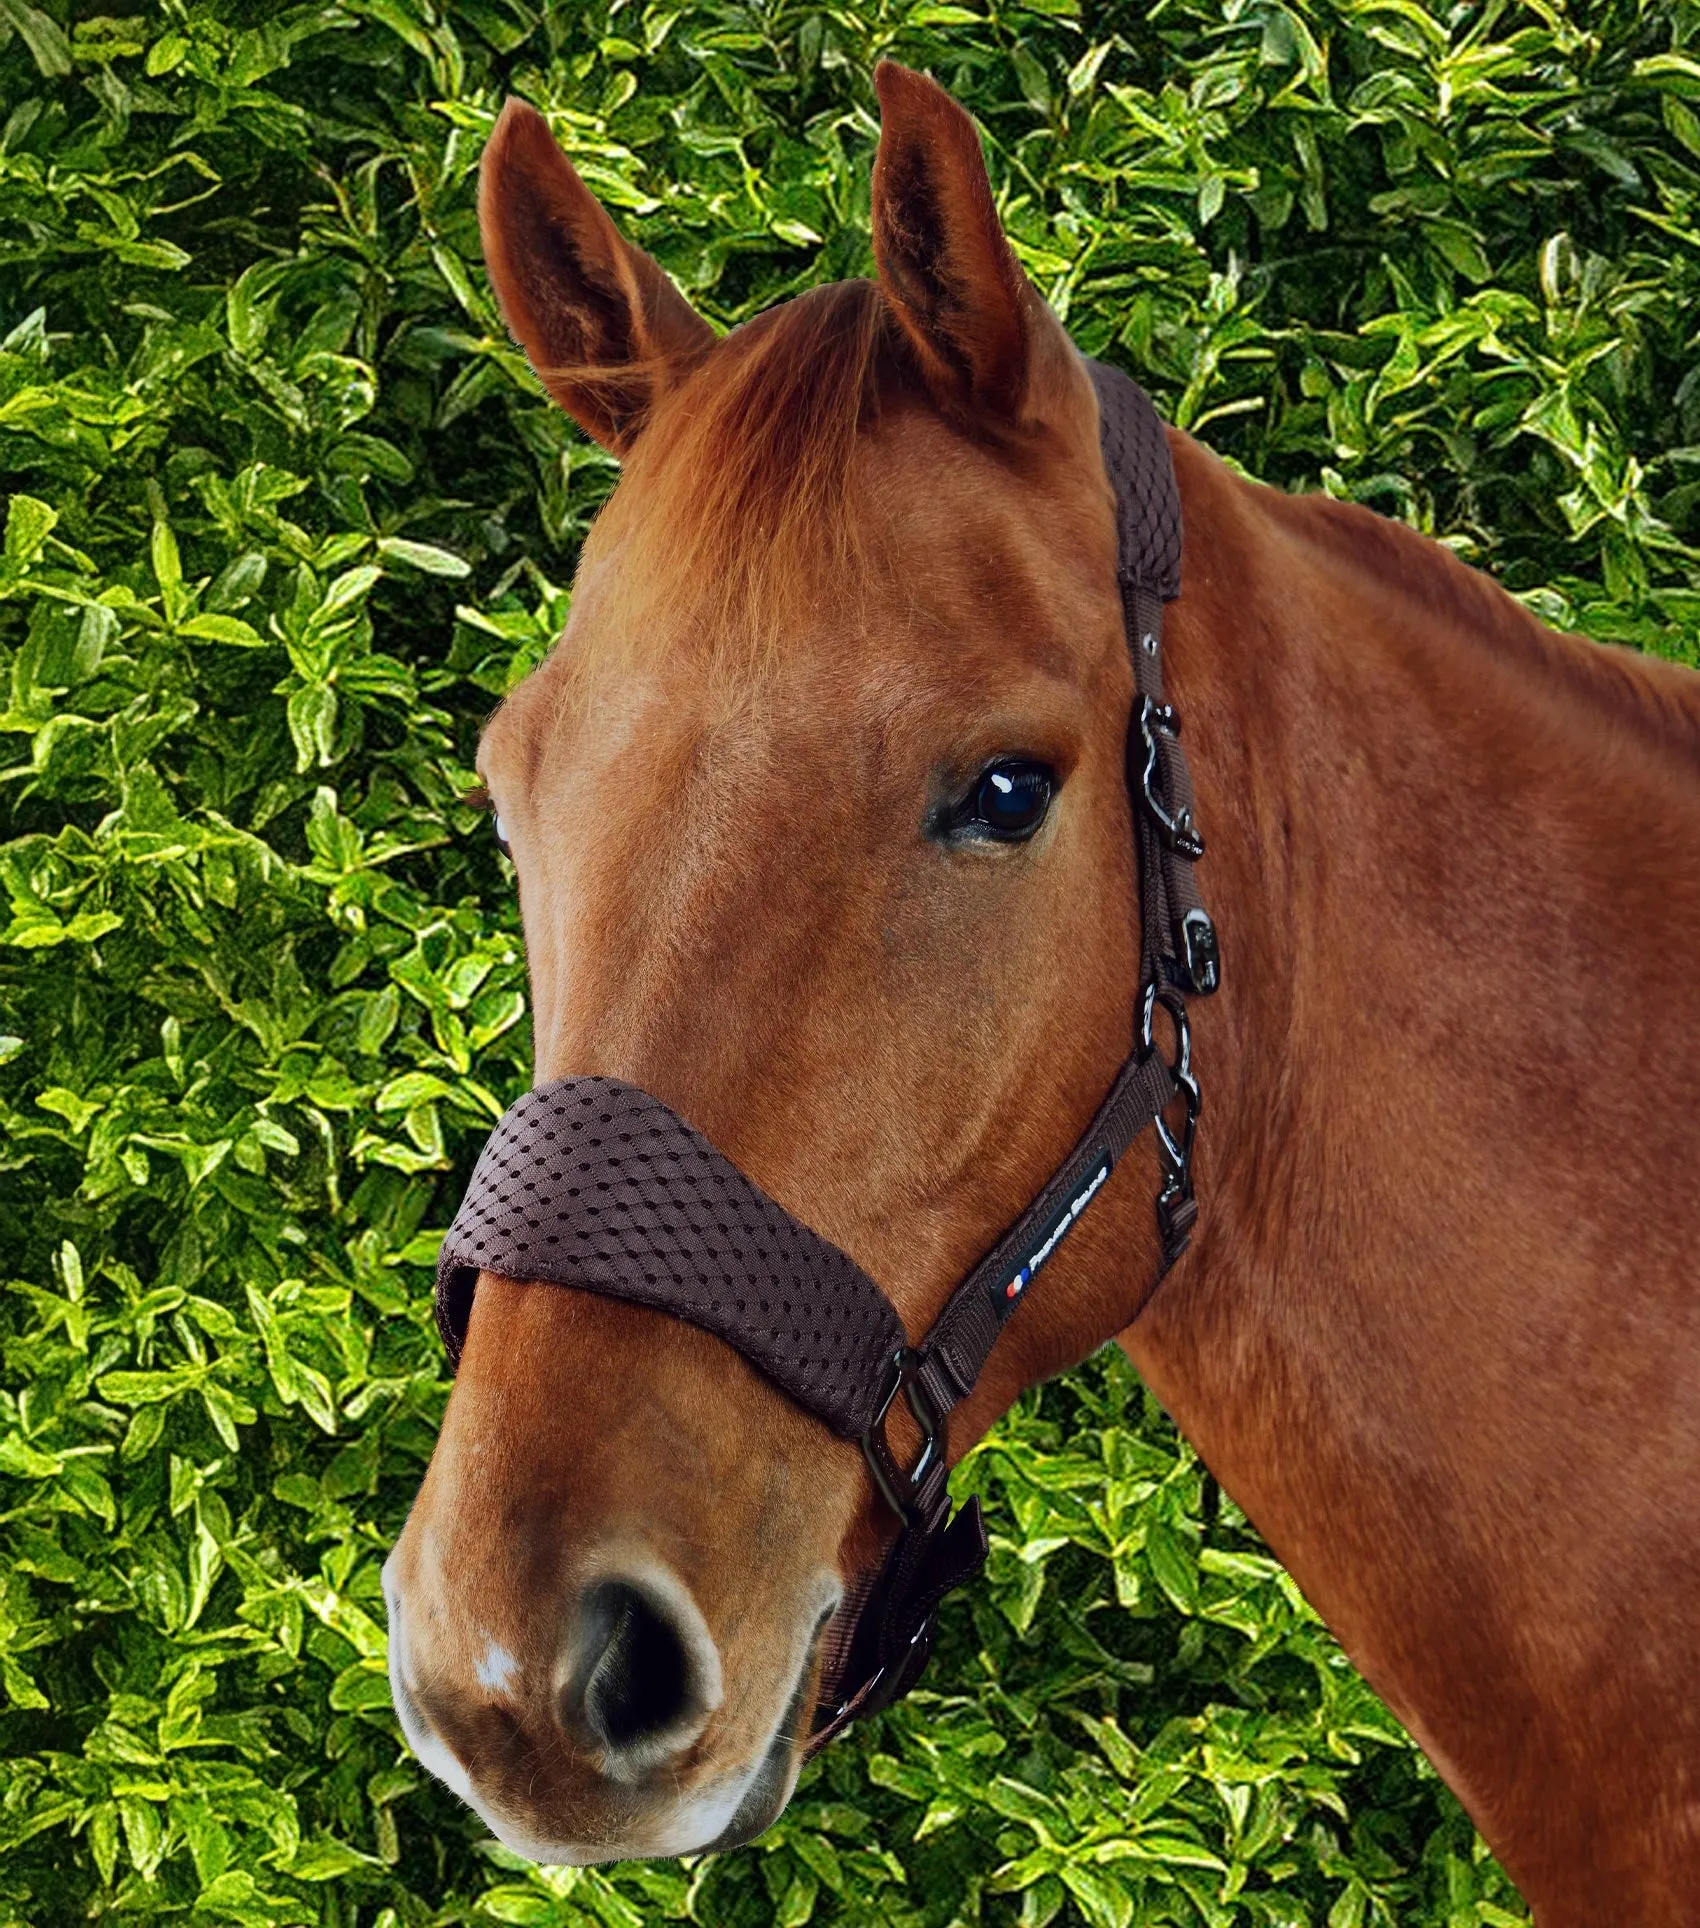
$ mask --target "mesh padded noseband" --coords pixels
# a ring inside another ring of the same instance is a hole
[[[478,1271],[579,1288],[659,1307],[726,1340],[787,1393],[845,1438],[868,1431],[886,1367],[905,1335],[890,1300],[848,1256],[787,1213],[661,1100],[617,1079],[575,1076],[530,1091],[505,1113],[483,1150],[439,1259],[437,1317],[451,1363],[458,1363]]]

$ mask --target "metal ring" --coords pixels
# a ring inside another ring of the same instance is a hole
[[[1148,1053],[1155,1049],[1154,1020],[1156,1006],[1160,1002],[1174,1024],[1176,1032],[1176,1057],[1169,1067],[1177,1082],[1185,1086],[1193,1083],[1191,1068],[1191,1030],[1184,999],[1178,990],[1153,977],[1146,987],[1141,1011],[1140,1030],[1140,1047]]]
[[[888,1369],[888,1379],[872,1422],[859,1441],[878,1490],[906,1527],[922,1524],[916,1504],[921,1487],[946,1451],[947,1416],[936,1408],[918,1378],[921,1355],[906,1345],[895,1351]],[[922,1447],[912,1467],[900,1468],[886,1438],[885,1423],[892,1405],[901,1390],[923,1435]]]
[[[1173,1201],[1191,1196],[1190,1167],[1202,1095],[1191,1066],[1191,1033],[1184,1000],[1176,989],[1155,979],[1147,985],[1141,1010],[1140,1043],[1146,1054],[1155,1051],[1154,1021],[1157,1004],[1161,1003],[1176,1027],[1176,1056],[1167,1066],[1185,1103],[1185,1115],[1177,1134],[1160,1110],[1152,1122],[1164,1169],[1163,1199]]]

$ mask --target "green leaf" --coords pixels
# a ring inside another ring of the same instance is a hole
[[[330,1836],[322,1836],[310,1842],[304,1842],[281,1866],[281,1871],[298,1880],[317,1883],[375,1870],[382,1874],[383,1863]]]
[[[389,561],[398,562],[432,575],[459,578],[471,574],[471,567],[463,558],[441,547],[402,538],[384,537],[376,545],[379,553]]]
[[[38,1107],[65,1118],[74,1134],[80,1134],[103,1109],[100,1104],[60,1087],[50,1087],[36,1094],[35,1102]]]
[[[40,74],[49,79],[69,74],[73,65],[70,44],[62,29],[52,17],[23,0],[0,0],[0,21],[10,25],[26,44]]]
[[[1146,1538],[1146,1552],[1153,1574],[1159,1585],[1179,1610],[1188,1613],[1196,1611],[1198,1600],[1198,1569],[1190,1550],[1175,1529],[1162,1520],[1151,1522]]]
[[[1494,271],[1476,236],[1466,228],[1452,221],[1434,220],[1425,224],[1424,232],[1429,241],[1448,263],[1474,283],[1479,284],[1490,280]]]
[[[391,1081],[380,1090],[376,1099],[376,1108],[381,1114],[410,1110],[428,1101],[453,1095],[453,1087],[433,1074],[413,1072]]]
[[[327,685],[316,685],[295,691],[289,696],[286,712],[289,729],[297,750],[296,769],[303,772],[317,765],[328,766],[335,760],[336,729],[339,715],[339,703],[335,689]]]
[[[1066,1864],[1059,1871],[1063,1882],[1079,1904],[1083,1917],[1096,1928],[1128,1928],[1133,1918],[1133,1897],[1114,1877],[1099,1870],[1075,1864]]]
[[[191,1384],[191,1375],[182,1371],[116,1371],[108,1373],[98,1382],[101,1397],[115,1404],[135,1406],[174,1398]]]
[[[265,646],[266,640],[251,625],[236,617],[214,613],[204,613],[189,618],[179,626],[179,634],[199,640],[210,640],[247,648]]]
[[[58,521],[58,513],[52,506],[34,497],[19,492],[12,495],[7,510],[4,538],[4,555],[7,564],[21,571],[36,560],[48,535]]]
[[[176,539],[169,525],[162,520],[156,520],[153,526],[151,540],[152,565],[156,579],[169,602],[182,583],[182,572]]]
[[[118,913],[109,911],[79,913],[63,928],[66,941],[77,943],[92,943],[103,936],[122,927],[123,919]]]
[[[488,1888],[481,1898],[481,1913],[488,1919],[503,1923],[518,1924],[520,1928],[555,1928],[561,1919],[560,1907],[545,1894],[515,1884]]]

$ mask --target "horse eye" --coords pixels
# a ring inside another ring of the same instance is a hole
[[[1000,841],[1023,841],[1030,837],[1044,820],[1056,788],[1054,772],[1046,765],[1008,758],[989,766],[981,775],[974,794],[969,822]]]
[[[504,829],[502,818],[497,813],[493,818],[493,829],[495,840],[502,853],[511,860],[512,854]]]

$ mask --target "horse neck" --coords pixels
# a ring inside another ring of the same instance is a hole
[[[1197,1164],[1203,1217],[1193,1251],[1122,1340],[1153,1388],[1464,1802],[1545,1923],[1683,1920],[1700,1885],[1700,1712],[1690,1685],[1700,1664],[1700,1533],[1667,1496],[1700,1492],[1700,1192],[1692,1178],[1700,1142],[1700,678],[1550,632],[1436,546],[1357,510],[1272,496],[1177,437],[1188,568],[1167,651],[1210,847],[1199,876],[1222,936],[1225,989],[1194,1016],[1206,1103]]]

